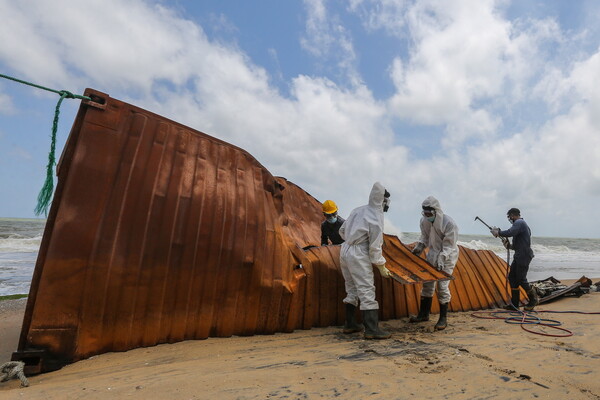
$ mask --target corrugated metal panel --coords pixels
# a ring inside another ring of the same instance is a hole
[[[85,91],[95,101],[82,104],[59,165],[58,184],[35,269],[18,349],[12,358],[27,360],[38,372],[99,353],[212,336],[250,335],[260,333],[289,332],[295,329],[342,324],[344,287],[339,267],[339,245],[302,249],[320,242],[321,203],[284,178],[276,178],[244,150],[93,90]],[[506,296],[502,291],[501,261],[490,252],[476,252],[461,248],[461,260],[455,274],[453,310],[477,309],[501,305]],[[395,237],[386,236],[384,251],[390,269],[401,282],[410,283],[441,279],[443,275],[414,255]],[[376,273],[377,296],[382,306],[382,318],[398,318],[417,311],[419,287],[383,279]],[[38,356],[39,364],[31,363]]]

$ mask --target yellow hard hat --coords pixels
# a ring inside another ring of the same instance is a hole
[[[332,214],[338,211],[338,208],[336,204],[331,200],[326,200],[322,205],[322,209],[324,213],[328,214]]]

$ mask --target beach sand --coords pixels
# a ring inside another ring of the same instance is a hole
[[[58,371],[30,377],[30,387],[22,388],[18,380],[0,383],[0,399],[351,399],[402,399],[406,398],[457,399],[557,399],[600,399],[600,315],[564,314],[539,314],[543,318],[557,319],[574,335],[561,338],[535,335],[500,320],[474,318],[470,312],[449,313],[449,326],[445,331],[431,332],[438,315],[426,324],[409,324],[406,319],[381,322],[381,326],[393,333],[391,340],[365,341],[360,334],[342,335],[339,327],[319,328],[291,333],[248,337],[216,338],[162,345],[119,353],[104,354],[66,366]],[[0,364],[10,360],[10,355],[17,345],[26,300],[9,300],[10,304],[0,308]],[[563,298],[537,308],[541,310],[600,312],[600,293],[591,293],[578,298]],[[560,331],[545,329],[550,334],[565,334]]]

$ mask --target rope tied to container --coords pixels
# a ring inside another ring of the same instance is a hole
[[[56,134],[58,125],[61,102],[66,98],[75,99],[92,100],[87,96],[76,95],[69,91],[65,90],[57,90],[49,88],[2,74],[0,74],[0,77],[58,94],[60,97],[55,108],[55,113],[52,126],[51,141],[51,146],[48,157],[48,163],[46,167],[46,178],[43,186],[38,195],[38,201],[34,211],[38,215],[43,213],[47,215],[50,202],[51,201],[54,189],[54,184],[53,169],[56,164],[55,154],[56,140]]]
[[[0,366],[0,382],[4,382],[16,377],[21,381],[21,386],[28,387],[29,383],[24,373],[24,369],[25,363],[20,361],[10,361],[5,363]]]

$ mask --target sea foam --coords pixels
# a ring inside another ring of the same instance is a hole
[[[37,252],[39,249],[41,243],[42,237],[41,235],[32,238],[24,237],[18,235],[12,235],[7,238],[0,239],[0,252],[4,253]]]

